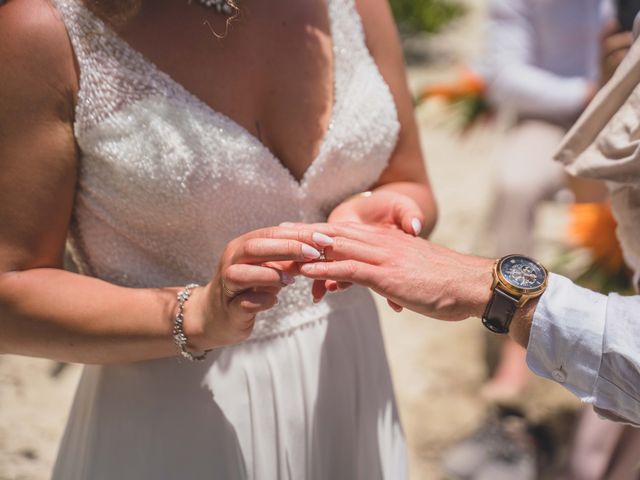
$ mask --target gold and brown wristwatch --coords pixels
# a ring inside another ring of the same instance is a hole
[[[546,289],[548,278],[548,272],[540,263],[526,256],[516,254],[506,256],[496,260],[493,271],[492,296],[482,316],[482,324],[492,332],[498,334],[507,334],[512,320],[518,308],[522,308],[530,299],[540,296]]]

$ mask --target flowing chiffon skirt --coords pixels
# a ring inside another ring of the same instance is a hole
[[[205,363],[188,363],[170,359],[122,365],[85,367],[53,476],[54,480],[249,479],[302,479],[365,480],[406,478],[405,448],[375,306],[369,294],[362,291],[364,300],[284,334],[214,351]]]

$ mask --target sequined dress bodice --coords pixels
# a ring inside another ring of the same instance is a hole
[[[328,0],[334,59],[335,102],[330,125],[316,157],[300,181],[296,180],[269,150],[239,124],[203,103],[145,58],[76,0],[53,0],[65,21],[80,69],[80,86],[76,108],[75,135],[81,153],[76,200],[69,237],[70,248],[82,272],[117,284],[134,287],[154,287],[208,282],[228,241],[251,230],[287,221],[322,222],[331,210],[344,199],[371,186],[385,168],[396,142],[399,126],[393,99],[366,47],[363,29],[352,0]],[[258,316],[253,339],[293,329],[354,301],[363,293],[358,289],[317,305],[312,304],[308,281],[302,280],[282,292],[278,306]]]

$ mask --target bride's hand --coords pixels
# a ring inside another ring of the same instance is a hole
[[[415,200],[404,194],[391,191],[379,190],[369,193],[355,196],[338,205],[331,213],[328,218],[328,223],[341,223],[350,222],[374,225],[399,229],[413,236],[418,236],[422,230],[424,215]]]
[[[399,229],[413,236],[417,236],[421,233],[424,222],[424,216],[420,208],[414,199],[398,192],[379,190],[355,196],[337,206],[328,217],[328,223],[341,223],[352,222],[373,225],[390,228]],[[312,294],[315,301],[319,301],[327,291],[331,292],[348,288],[351,284],[347,282],[338,282],[331,280],[314,282],[312,289]],[[389,304],[395,311],[401,311],[402,307],[389,300]]]
[[[193,292],[186,317],[191,319],[189,323],[185,322],[185,330],[193,348],[199,350],[237,343],[247,339],[252,331],[257,313],[272,308],[277,302],[277,296],[281,289],[294,282],[294,269],[287,271],[281,266],[316,260],[320,255],[320,250],[332,242],[327,236],[304,228],[271,227],[250,232],[231,241],[227,246],[221,258],[217,272],[211,282],[204,287]]]
[[[459,320],[472,316],[480,316],[489,300],[491,291],[493,260],[461,254],[425,240],[412,237],[400,231],[358,224],[316,224],[308,227],[331,236],[335,240],[332,245],[325,248],[326,262],[309,263],[300,266],[300,272],[307,277],[316,280],[332,280],[340,282],[353,282],[367,286],[397,304],[422,314],[445,320]]]

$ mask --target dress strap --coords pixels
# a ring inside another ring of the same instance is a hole
[[[76,129],[84,127],[91,115],[86,107],[87,99],[86,94],[92,90],[93,84],[97,79],[98,72],[92,72],[93,68],[100,68],[95,59],[99,50],[99,45],[108,36],[104,24],[83,5],[80,0],[51,0],[61,16],[64,23],[78,64],[80,80],[79,84],[78,101],[76,108]]]
[[[359,56],[365,54],[369,54],[366,44],[366,38],[361,18],[357,10],[354,0],[328,0],[328,7],[330,19],[332,26],[332,40],[336,48],[342,52],[348,52],[350,57],[354,55]]]
[[[155,94],[173,94],[176,87],[160,75],[154,75],[149,63],[140,53],[133,49],[110,27],[94,14],[79,0],[52,0],[63,19],[79,66],[80,82],[76,110],[75,134],[80,142],[82,134],[124,107]]]
[[[345,108],[349,107],[349,85],[353,84],[352,77],[363,69],[369,69],[381,80],[383,85],[388,88],[387,84],[383,80],[366,44],[366,37],[360,15],[355,4],[355,0],[328,0],[328,9],[333,47],[335,67],[334,71],[335,75],[334,81],[335,105]],[[337,111],[335,117],[339,116]]]

